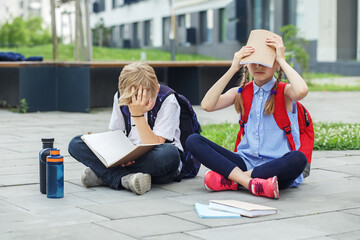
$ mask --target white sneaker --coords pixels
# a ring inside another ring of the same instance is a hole
[[[81,182],[83,186],[88,188],[89,187],[94,187],[104,185],[104,182],[95,174],[91,168],[87,167],[83,170],[83,172],[81,176]]]
[[[151,176],[148,174],[141,173],[138,173],[134,174],[129,174],[121,178],[121,183],[123,187],[139,195],[141,195],[145,193],[151,189]]]

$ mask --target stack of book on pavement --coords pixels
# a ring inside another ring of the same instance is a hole
[[[208,205],[201,204],[197,203],[195,205],[195,209],[198,214],[200,218],[233,218],[237,217],[238,218],[242,216],[251,217],[255,217],[269,215],[278,213],[276,208],[275,208],[262,205],[245,202],[234,200],[210,200]]]

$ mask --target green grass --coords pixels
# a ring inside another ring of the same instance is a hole
[[[154,49],[127,49],[111,48],[99,47],[93,46],[93,60],[98,61],[133,61],[140,60],[141,52],[146,52],[146,60],[151,61],[171,61],[171,56],[170,52],[163,51]],[[52,49],[52,44],[47,45],[30,47],[8,48],[0,48],[0,52],[1,51],[7,52],[8,51],[20,53],[26,57],[35,56],[43,56],[45,61],[48,60],[53,60]],[[61,43],[58,47],[58,61],[74,61],[74,49],[73,45],[61,45]],[[184,54],[176,54],[176,60],[181,61],[187,61],[210,60],[216,60],[216,58],[205,56],[200,55]]]
[[[331,123],[314,123],[315,138],[314,143],[314,150],[360,150],[360,124]],[[239,125],[237,124],[223,123],[225,124],[211,124],[202,126],[202,135],[207,138],[221,146],[222,146],[229,150],[233,151],[234,149],[237,134],[239,130]]]
[[[360,91],[360,84],[358,85],[345,85],[327,84],[318,84],[308,83],[309,90],[310,92],[313,91]]]
[[[303,74],[303,78],[309,80],[314,79],[331,78],[343,77],[342,75],[330,73],[320,73],[308,72],[304,72]]]

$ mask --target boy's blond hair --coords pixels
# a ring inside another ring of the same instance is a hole
[[[141,84],[142,88],[147,90],[147,98],[155,98],[157,95],[159,86],[158,84],[158,80],[155,73],[154,69],[149,65],[145,63],[141,62],[137,62],[126,65],[121,72],[119,78],[118,87],[120,94],[119,105],[129,105],[132,101],[132,96],[135,94],[136,95]],[[133,95],[132,93],[132,87],[136,88]]]

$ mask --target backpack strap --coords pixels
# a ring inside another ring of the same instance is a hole
[[[295,145],[291,131],[291,123],[289,118],[287,112],[285,101],[285,97],[284,93],[287,83],[281,82],[278,85],[275,96],[275,103],[273,116],[279,128],[283,130],[285,132],[291,151],[297,150],[296,149]]]
[[[127,106],[120,106],[120,110],[123,115],[125,124],[126,136],[128,136],[130,132],[131,128],[131,122],[130,115],[131,115]],[[117,95],[118,100],[120,98],[120,94],[118,90]]]
[[[237,150],[237,147],[245,133],[244,128],[248,118],[251,108],[253,97],[253,82],[251,81],[244,86],[242,91],[241,93],[242,101],[243,99],[244,112],[241,114],[239,122],[240,128],[239,133],[238,131],[235,147],[234,152],[238,151]]]
[[[153,129],[157,115],[157,114],[166,98],[170,95],[174,93],[175,93],[175,91],[166,85],[160,84],[160,89],[157,98],[156,97],[156,102],[153,108],[148,113],[148,123],[151,129]]]

